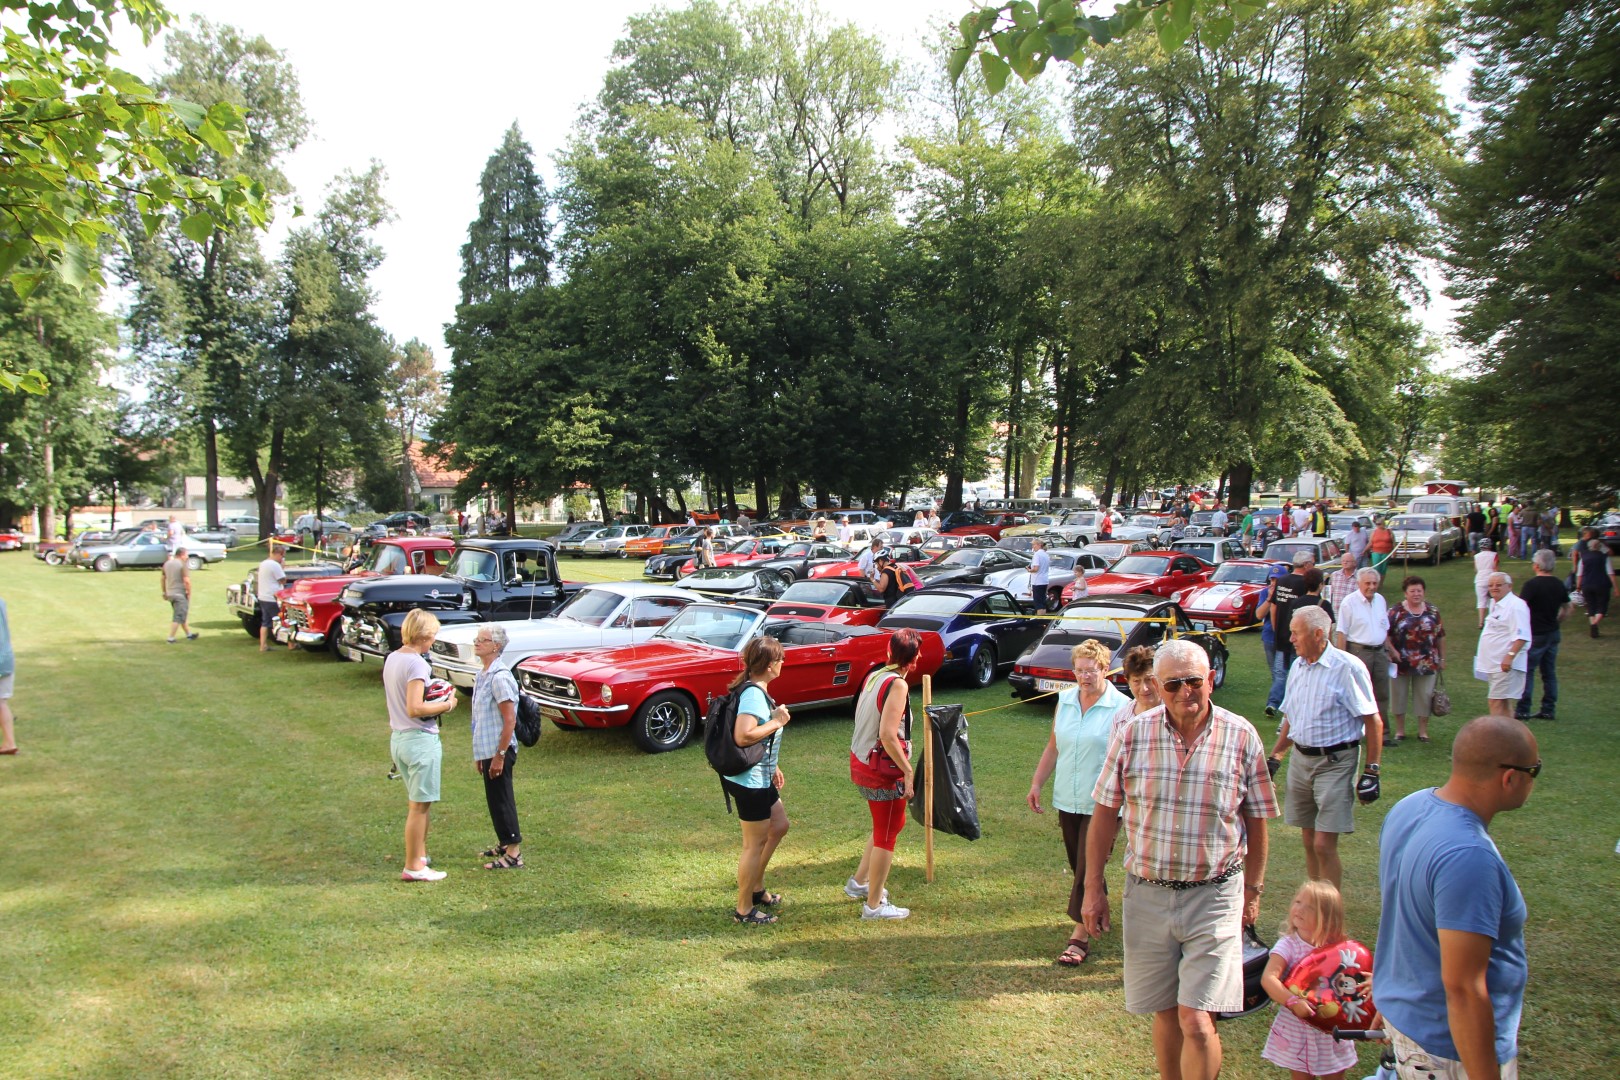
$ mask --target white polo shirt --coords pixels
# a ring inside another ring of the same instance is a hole
[[[1388,603],[1381,595],[1374,593],[1370,601],[1357,590],[1344,597],[1337,610],[1337,630],[1344,635],[1347,642],[1369,647],[1383,647],[1388,635]]]
[[[1501,672],[1501,660],[1506,657],[1514,641],[1524,642],[1511,664],[1511,670],[1528,671],[1528,647],[1531,640],[1529,605],[1510,591],[1492,603],[1479,637],[1474,664],[1476,675],[1482,679]]]

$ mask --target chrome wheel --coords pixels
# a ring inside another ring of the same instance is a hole
[[[976,688],[983,688],[989,686],[995,678],[997,663],[995,647],[987,643],[976,651],[971,662],[969,679],[972,686]]]
[[[651,698],[638,711],[631,725],[631,734],[638,747],[648,753],[660,753],[679,749],[689,741],[696,727],[696,711],[690,700],[680,693],[666,691]]]

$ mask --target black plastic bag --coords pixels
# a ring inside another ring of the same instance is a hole
[[[928,706],[926,737],[932,740],[934,765],[938,769],[933,788],[934,801],[933,826],[935,830],[975,840],[981,836],[967,735],[967,725],[961,704]],[[925,819],[925,793],[927,789],[926,755],[914,749],[915,790],[910,800],[911,818],[921,824]]]

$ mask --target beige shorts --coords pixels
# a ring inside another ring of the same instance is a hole
[[[1526,673],[1518,670],[1511,670],[1507,672],[1496,671],[1487,673],[1475,673],[1487,683],[1487,700],[1507,699],[1517,702],[1522,696],[1525,685]]]
[[[1344,835],[1354,831],[1355,784],[1360,756],[1360,747],[1351,747],[1332,754],[1312,757],[1295,750],[1290,754],[1285,791],[1284,816],[1287,824],[1299,828]]]
[[[1127,873],[1122,906],[1126,1008],[1132,1014],[1153,1014],[1179,1005],[1203,1011],[1234,1012],[1242,1009],[1243,993],[1242,927],[1243,875],[1239,873],[1224,882],[1184,890],[1166,889]]]
[[[1429,1053],[1394,1028],[1385,1018],[1384,1027],[1389,1037],[1397,1062],[1396,1072],[1399,1080],[1470,1080],[1461,1062]],[[1518,1080],[1517,1058],[1500,1065],[1501,1080]]]
[[[0,677],[0,700],[4,700],[12,698],[14,693],[14,674]]]

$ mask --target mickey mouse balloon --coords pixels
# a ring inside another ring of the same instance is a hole
[[[1300,996],[1311,1006],[1314,1015],[1305,1021],[1330,1034],[1335,1030],[1367,1030],[1371,1026],[1375,1010],[1372,999],[1372,955],[1364,945],[1354,940],[1346,941],[1318,948],[1305,956],[1288,971],[1283,981],[1290,993]]]

